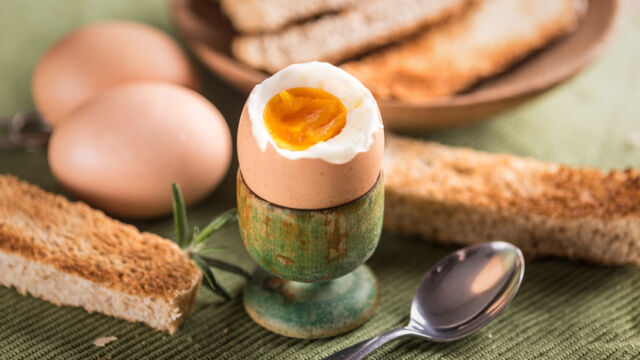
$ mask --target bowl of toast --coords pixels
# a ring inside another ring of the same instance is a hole
[[[319,0],[307,1],[283,0],[172,0],[172,15],[181,35],[198,58],[216,74],[244,93],[273,73],[290,64],[316,60],[331,62],[357,77],[370,89],[378,101],[386,127],[398,131],[424,131],[463,125],[477,121],[519,104],[570,78],[599,55],[611,37],[619,9],[617,0],[370,0]]]

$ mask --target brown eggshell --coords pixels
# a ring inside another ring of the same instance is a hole
[[[240,118],[237,142],[240,171],[247,186],[258,196],[274,204],[294,209],[322,209],[342,205],[360,197],[373,187],[381,170],[384,145],[384,131],[375,132],[374,142],[368,152],[360,153],[347,163],[336,165],[321,159],[304,159],[290,160],[279,154],[269,142],[265,152],[261,151],[252,135],[251,124],[246,105]]]
[[[199,86],[197,74],[186,55],[173,39],[158,29],[138,23],[121,21],[97,22],[81,28],[67,35],[52,46],[44,55],[36,66],[32,80],[32,93],[37,109],[51,125],[56,125],[67,118],[72,110],[93,96],[105,90],[121,84],[137,81],[165,81],[198,90]]]
[[[64,187],[77,197],[113,215],[130,218],[144,218],[170,214],[172,210],[171,183],[176,181],[181,187],[186,203],[191,204],[203,198],[218,185],[228,170],[232,153],[231,137],[227,124],[216,108],[202,96],[191,90],[166,83],[147,82],[124,85],[105,92],[95,97],[76,110],[70,118],[55,128],[49,144],[49,163],[54,175]]]

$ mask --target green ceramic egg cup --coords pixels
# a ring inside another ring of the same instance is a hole
[[[367,321],[377,308],[379,297],[377,280],[369,268],[363,264],[373,253],[378,243],[382,228],[384,201],[384,187],[381,175],[371,190],[359,198],[347,204],[332,208],[319,210],[300,210],[281,207],[267,202],[256,195],[246,186],[239,171],[237,181],[237,195],[240,231],[245,247],[251,255],[266,272],[257,277],[261,280],[248,284],[244,294],[244,306],[250,317],[260,325],[276,333],[295,338],[320,338],[334,336],[351,330]]]

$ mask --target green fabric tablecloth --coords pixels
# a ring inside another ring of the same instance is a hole
[[[222,281],[235,295],[232,301],[224,302],[204,290],[200,293],[196,310],[174,336],[136,324],[70,307],[59,307],[0,286],[0,359],[88,359],[147,359],[203,358],[222,359],[318,359],[346,346],[406,323],[412,295],[420,278],[433,263],[452,249],[429,245],[411,237],[385,233],[379,247],[369,263],[379,278],[382,294],[379,310],[368,323],[349,334],[331,339],[300,341],[273,334],[253,323],[244,311],[241,302],[242,280],[232,275],[220,274]],[[511,305],[493,322],[475,335],[455,343],[437,344],[415,339],[401,340],[388,345],[372,355],[371,359],[523,359],[530,358],[573,359],[640,358],[640,269],[628,267],[602,267],[554,259],[529,262],[521,290]],[[463,145],[494,152],[506,152],[559,162],[608,168],[640,167],[640,149],[631,145],[631,136],[640,132],[640,8],[636,2],[626,7],[615,41],[602,58],[575,78],[525,105],[473,127],[426,134],[422,137],[450,144]],[[0,116],[32,108],[29,87],[32,68],[48,45],[73,28],[98,19],[123,18],[141,20],[173,33],[166,1],[38,0],[1,0],[0,5]],[[0,173],[11,173],[51,191],[62,192],[48,169],[45,152],[0,151]],[[206,85],[204,93],[224,114],[234,132],[245,97],[201,69]],[[234,166],[221,188],[200,204],[189,210],[191,222],[201,225],[223,210],[234,205]],[[254,266],[242,246],[237,230],[229,227],[217,239],[228,249],[223,256],[242,264],[248,271]],[[139,228],[172,237],[171,219],[136,223]],[[116,336],[118,340],[102,348],[93,345],[93,340],[104,336]]]

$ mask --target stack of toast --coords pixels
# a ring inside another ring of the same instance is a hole
[[[221,0],[221,6],[238,32],[232,43],[232,52],[235,57],[254,68],[273,73],[291,64],[316,60],[338,64],[361,80],[379,100],[396,99],[407,101],[419,101],[436,97],[446,97],[465,90],[480,80],[494,75],[508,68],[534,51],[575,30],[587,4],[586,0],[311,0],[304,1],[285,0]]]

